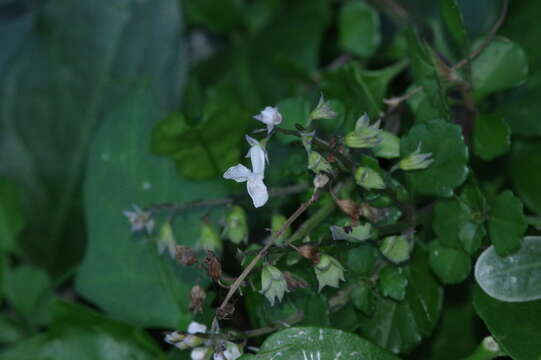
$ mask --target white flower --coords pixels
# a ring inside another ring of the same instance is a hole
[[[164,341],[176,347],[181,350],[185,350],[191,348],[195,348],[199,346],[203,343],[203,339],[195,335],[201,333],[205,333],[207,329],[205,325],[195,322],[191,322],[188,327],[187,334],[176,331],[166,334]]]
[[[198,348],[194,348],[191,352],[191,359],[194,360],[205,360],[209,359],[212,352],[213,351],[209,348],[205,347],[196,347]]]
[[[225,345],[226,349],[224,351],[220,352],[216,352],[213,357],[213,360],[235,360],[239,358],[242,354],[237,344],[236,344],[232,342],[227,342]]]
[[[201,324],[194,321],[190,323],[188,327],[187,332],[191,334],[204,333],[206,333],[207,329],[207,327],[203,324]]]
[[[282,116],[279,112],[277,108],[269,106],[267,106],[257,115],[253,116],[253,118],[266,124],[268,133],[269,133],[274,129],[272,128],[282,122]]]
[[[145,211],[139,208],[136,204],[132,205],[132,206],[135,211],[123,211],[123,214],[127,217],[131,224],[131,232],[137,232],[146,229],[149,234],[151,233],[155,225],[154,220],[153,220],[149,211]]]
[[[265,162],[269,162],[265,151],[260,144],[254,139],[248,136],[245,137],[251,146],[250,150],[248,152],[247,157],[250,157],[252,165],[252,171],[243,165],[239,164],[229,168],[222,176],[226,179],[231,179],[237,182],[247,182],[247,190],[256,208],[263,206],[268,201],[268,190],[263,182],[264,176]]]

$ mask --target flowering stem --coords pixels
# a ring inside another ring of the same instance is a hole
[[[261,259],[274,244],[275,240],[280,237],[293,222],[308,209],[309,206],[316,202],[319,197],[319,189],[316,189],[309,200],[301,205],[286,221],[278,231],[273,234],[270,240],[259,252],[244,270],[231,286],[222,303],[217,310],[218,313],[220,310],[224,311],[232,297],[252,270]]]

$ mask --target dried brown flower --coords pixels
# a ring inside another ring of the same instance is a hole
[[[301,246],[296,249],[299,254],[305,258],[314,262],[314,263],[318,263],[319,261],[320,255],[316,248],[308,244],[306,244]]]
[[[178,261],[183,265],[188,266],[190,266],[198,262],[198,260],[194,252],[191,248],[180,245],[176,245],[175,250],[176,255],[175,256]]]
[[[207,270],[209,275],[214,281],[218,282],[221,278],[222,269],[221,264],[218,258],[212,251],[208,250],[207,255],[204,260],[204,264],[207,266]]]
[[[293,290],[301,288],[305,288],[309,286],[309,283],[303,279],[298,277],[287,271],[282,271],[283,275],[286,281],[288,290],[292,291]]]
[[[200,286],[196,285],[192,287],[192,288],[189,295],[190,300],[190,304],[189,308],[190,312],[194,313],[194,314],[202,312],[202,310],[203,304],[206,298],[206,293],[204,289]]]

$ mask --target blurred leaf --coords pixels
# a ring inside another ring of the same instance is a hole
[[[541,172],[538,170],[541,169],[541,144],[538,142],[530,142],[514,140],[512,152],[508,163],[510,171],[509,172],[514,185],[521,198],[529,209],[541,214]]]
[[[453,190],[464,182],[468,173],[467,163],[468,159],[468,150],[464,142],[461,128],[457,125],[448,123],[441,120],[435,120],[425,123],[420,123],[411,128],[409,132],[401,139],[401,154],[402,158],[414,152],[420,144],[422,153],[432,153],[434,161],[425,169],[404,172],[406,179],[411,188],[420,194],[447,197],[453,196]]]
[[[494,246],[492,246],[485,250],[478,259],[475,265],[475,277],[478,283],[483,290],[492,297],[501,301],[512,302],[523,302],[541,299],[541,237],[525,237],[520,250],[508,256],[504,257],[498,255]]]
[[[505,256],[510,254],[519,249],[522,237],[527,229],[527,225],[524,216],[522,203],[519,198],[515,197],[510,190],[506,190],[497,197],[492,207],[488,224],[490,239],[495,248],[496,252],[501,256]]]
[[[366,58],[371,57],[378,49],[381,43],[380,22],[379,15],[377,11],[363,1],[350,1],[343,5],[340,10],[339,21],[339,44],[344,51],[353,53],[355,55]]]
[[[282,114],[283,120],[280,126],[285,129],[296,130],[295,124],[306,125],[310,112],[310,103],[305,97],[293,97],[280,101],[277,106],[281,114]],[[288,144],[297,141],[301,141],[297,137],[285,134],[277,133],[276,136],[282,143]]]
[[[80,194],[81,176],[89,145],[97,126],[117,101],[130,92],[137,81],[145,81],[160,102],[157,106],[165,112],[171,111],[179,99],[186,62],[180,58],[182,24],[176,0],[168,0],[157,3],[136,1],[111,2],[107,0],[87,1],[82,0],[68,1],[45,1],[33,10],[33,28],[27,35],[19,39],[18,50],[0,71],[0,173],[7,175],[26,187],[26,202],[32,210],[28,220],[30,228],[24,235],[24,250],[34,263],[57,274],[72,266],[82,256],[84,235],[80,232],[84,228]]]
[[[418,250],[406,271],[408,282],[405,299],[399,304],[395,301],[382,298],[376,300],[373,314],[368,317],[360,314],[360,334],[384,348],[396,353],[407,352],[414,348],[424,338],[430,336],[437,323],[442,305],[443,292],[441,288],[429,272],[428,266],[425,255]]]
[[[0,178],[0,252],[11,251],[16,247],[16,240],[25,224],[25,220],[22,201],[22,195],[21,188],[16,184],[4,178]]]
[[[171,201],[179,202],[223,196],[224,181],[193,183],[178,177],[168,161],[148,154],[150,131],[155,120],[161,116],[152,97],[147,92],[139,90],[135,92],[113,111],[97,134],[87,166],[87,179],[85,185],[85,206],[88,226],[91,230],[86,255],[77,277],[76,286],[81,294],[113,316],[140,326],[155,326],[173,328],[184,328],[189,321],[187,292],[196,281],[194,270],[179,265],[166,254],[161,258],[158,254],[155,241],[138,238],[132,235],[127,220],[121,213],[135,203],[143,207],[152,204]],[[186,246],[192,246],[199,237],[201,211],[189,211],[176,218],[173,228],[177,241]]]
[[[202,121],[195,125],[189,125],[183,115],[179,113],[173,113],[158,123],[152,131],[151,149],[154,154],[170,157],[175,163],[180,174],[188,180],[202,180],[217,177],[221,177],[225,170],[236,163],[240,156],[239,144],[243,139],[249,117],[247,113],[234,105],[217,102],[210,102],[205,105]]]
[[[360,275],[369,276],[371,273],[375,265],[378,258],[378,254],[377,249],[370,245],[360,246],[349,250],[347,254],[347,266],[350,270],[356,274]]]
[[[491,334],[506,354],[517,360],[528,360],[537,359],[541,353],[541,337],[533,335],[541,333],[541,300],[522,303],[514,303],[502,302],[492,298],[477,287],[474,296],[474,304],[477,314],[481,317],[488,328]]]
[[[220,33],[230,33],[237,29],[242,27],[243,23],[243,11],[240,7],[238,1],[232,0],[221,0],[217,2],[213,0],[184,0],[182,3],[184,7],[186,21],[191,25],[200,25],[208,27],[212,31]]]
[[[80,305],[58,302],[54,304],[55,320],[51,329],[47,332],[21,342],[13,348],[0,354],[0,360],[71,360],[75,359],[82,360],[121,360],[128,359],[139,360],[162,359],[163,354],[153,340],[144,333],[125,324],[108,319]]]
[[[16,322],[5,315],[1,315],[0,318],[0,345],[10,345],[19,342],[26,336],[20,322]]]
[[[483,52],[472,61],[472,82],[474,90],[474,95],[477,100],[480,100],[492,93],[512,88],[517,86],[524,82],[528,73],[528,61],[527,56],[523,49],[516,44],[502,37],[493,40]],[[481,40],[473,44],[473,49],[480,45]]]
[[[383,296],[389,297],[397,301],[401,301],[404,299],[406,290],[408,284],[408,280],[404,272],[402,267],[394,267],[389,266],[381,270],[379,274],[379,287],[381,292]]]
[[[508,152],[510,147],[510,130],[508,125],[502,117],[486,115],[480,115],[475,118],[473,134],[474,150],[476,154],[483,159],[489,161]]]
[[[399,360],[396,357],[366,340],[356,335],[339,330],[325,328],[305,327],[294,327],[277,332],[266,339],[256,356],[252,355],[245,355],[238,360],[260,359],[264,360],[277,359],[334,359],[342,357],[347,358],[367,359],[376,360]]]
[[[48,275],[44,270],[30,266],[19,266],[7,273],[5,278],[4,289],[5,296],[8,302],[30,323],[42,325],[48,323],[50,319],[49,307],[52,299],[52,286],[51,281]]]
[[[374,306],[374,297],[372,293],[373,290],[364,282],[360,282],[351,290],[350,297],[351,301],[355,308],[367,316],[371,316]]]
[[[456,0],[441,0],[440,2],[442,14],[443,19],[453,39],[461,49],[461,56],[467,55],[468,47],[468,37],[467,30],[465,26],[463,17],[460,9]]]
[[[440,280],[445,284],[458,284],[465,280],[468,276],[471,270],[471,260],[469,255],[461,250],[458,250],[443,246],[437,239],[429,245],[429,259],[431,268]]]
[[[413,30],[408,30],[407,35],[409,54],[413,75],[416,83],[424,88],[422,91],[426,96],[428,100],[427,106],[431,108],[430,112],[439,115],[436,117],[450,121],[451,117],[447,99],[438,74],[431,51],[426,44]]]

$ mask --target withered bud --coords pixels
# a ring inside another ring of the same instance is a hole
[[[378,209],[371,206],[367,204],[363,203],[360,207],[359,210],[359,214],[364,217],[373,222],[375,222],[379,221],[381,216],[381,212]]]
[[[320,255],[316,248],[310,245],[306,244],[301,246],[296,249],[299,254],[305,258],[314,262],[314,263],[318,263],[319,261]]]
[[[314,177],[313,184],[316,189],[323,188],[329,181],[329,176],[324,173],[319,173]]]
[[[220,320],[228,319],[231,318],[232,314],[234,313],[235,309],[234,305],[228,303],[224,306],[223,307],[219,307],[216,311],[216,317]]]
[[[359,217],[361,213],[358,204],[351,200],[345,199],[347,200],[336,200],[336,202],[338,206],[341,210],[343,212],[347,215],[352,219],[355,220]]]
[[[175,250],[176,253],[175,256],[179,263],[186,266],[190,266],[198,262],[198,260],[195,254],[191,248],[180,245],[176,245]]]
[[[203,304],[206,298],[206,293],[204,289],[200,286],[196,285],[192,287],[192,288],[189,295],[190,300],[189,311],[195,314],[200,313],[204,311],[202,310]]]
[[[207,270],[209,275],[213,280],[217,282],[220,280],[221,276],[222,269],[221,264],[218,258],[212,251],[208,250],[207,255],[204,260],[204,264],[207,266]]]
[[[301,288],[305,288],[309,286],[309,283],[303,279],[300,278],[287,271],[284,271],[283,274],[286,281],[288,290],[292,291],[293,290]]]

